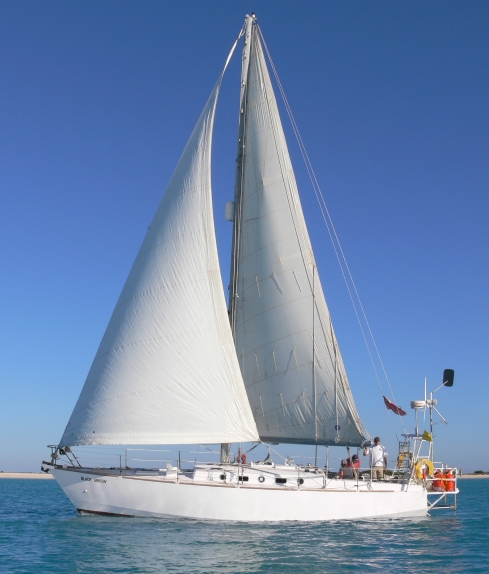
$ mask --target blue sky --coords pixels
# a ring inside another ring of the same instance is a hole
[[[489,4],[485,2],[424,2],[233,1],[129,2],[123,1],[23,2],[4,0],[0,5],[0,195],[1,201],[0,470],[37,470],[49,444],[59,441],[133,260],[173,170],[247,12],[256,12],[347,256],[398,403],[408,410],[407,428],[414,426],[409,401],[422,398],[425,375],[430,389],[439,386],[444,367],[455,368],[455,387],[438,391],[439,408],[450,424],[435,426],[437,458],[470,470],[489,467],[484,437],[489,397],[488,221],[489,217]],[[324,289],[358,408],[367,428],[394,452],[401,426],[386,410],[296,146],[289,143]],[[223,85],[216,123],[213,175],[216,224],[225,285],[228,279],[230,225],[224,219],[224,203],[232,199],[237,122],[239,59],[235,57]]]

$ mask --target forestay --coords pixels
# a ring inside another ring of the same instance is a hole
[[[174,173],[138,254],[111,318],[78,401],[59,446],[89,444],[163,444],[231,442],[256,440],[258,435],[247,398],[234,348],[223,291],[214,230],[211,193],[211,143],[216,103],[221,83],[221,76],[202,113]]]
[[[248,81],[243,159],[243,178],[240,211],[240,235],[237,249],[238,267],[236,309],[236,347],[246,388],[261,440],[308,444],[361,445],[366,434],[356,409],[319,279],[277,106],[256,26],[254,27]],[[315,363],[313,368],[313,340],[315,349]]]

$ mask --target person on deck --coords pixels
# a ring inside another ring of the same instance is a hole
[[[352,468],[353,470],[353,474],[354,478],[357,478],[360,467],[360,460],[357,454],[355,454],[351,457],[351,461],[349,458],[347,461],[347,466]]]
[[[372,472],[372,480],[378,479],[379,480],[383,479],[384,475],[384,468],[387,468],[387,458],[388,454],[384,446],[380,445],[380,438],[375,436],[374,441],[374,446],[370,448],[370,465]]]
[[[358,455],[354,454],[352,457],[347,459],[346,461],[344,460],[341,461],[341,467],[339,473],[339,478],[342,479],[342,478],[355,479],[358,477],[358,470],[360,467],[360,461]]]
[[[343,459],[341,461],[341,467],[339,471],[338,476],[340,479],[349,478],[353,478],[352,472],[351,468],[348,468],[347,461]]]

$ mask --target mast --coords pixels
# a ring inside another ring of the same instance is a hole
[[[238,287],[238,260],[240,245],[241,205],[243,181],[244,168],[243,164],[246,132],[246,113],[248,80],[252,38],[252,28],[256,18],[254,14],[250,16],[246,16],[245,25],[245,36],[242,60],[242,65],[240,99],[238,135],[238,146],[236,164],[235,195],[233,227],[233,235],[231,269],[229,300],[229,311],[232,334],[235,340],[236,318],[236,302]]]
[[[237,151],[234,206],[232,251],[228,311],[233,338],[236,344],[236,299],[238,295],[238,259],[240,244],[241,204],[243,180],[243,163],[245,142],[247,94],[253,25],[257,17],[253,14],[246,16],[244,26],[244,44],[242,56],[242,62],[238,134],[238,147]],[[221,448],[221,463],[230,463],[230,443],[222,443]]]

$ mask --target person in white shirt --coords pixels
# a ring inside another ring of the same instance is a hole
[[[384,468],[387,468],[387,458],[388,454],[384,446],[380,445],[380,438],[375,436],[374,441],[374,446],[370,448],[370,466],[372,470],[372,479],[377,479],[381,480],[384,476]]]

